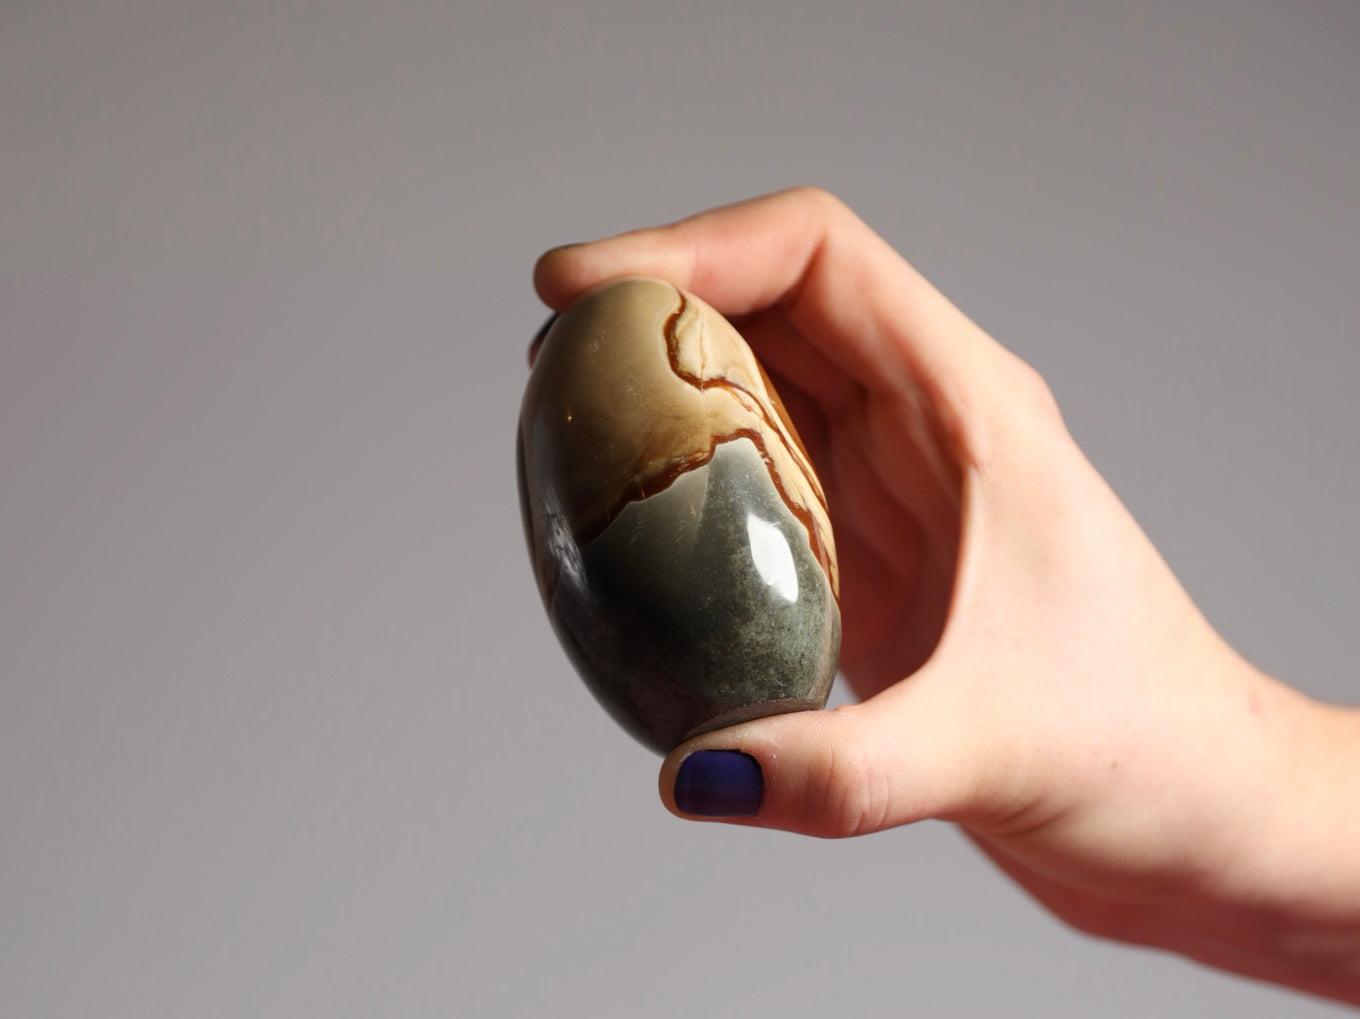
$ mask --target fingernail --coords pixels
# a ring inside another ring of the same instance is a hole
[[[536,358],[539,349],[548,332],[559,316],[558,313],[553,313],[540,328],[532,340],[528,350],[528,362],[530,367],[532,367]]]
[[[751,817],[758,813],[763,797],[763,778],[760,766],[755,758],[743,752],[730,750],[703,750],[692,753],[681,762],[674,785],[675,804],[683,813],[707,817]]]

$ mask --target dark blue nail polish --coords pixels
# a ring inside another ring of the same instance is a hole
[[[730,750],[701,750],[691,754],[681,762],[674,785],[675,804],[683,813],[708,817],[750,817],[756,815],[762,802],[764,788],[761,768],[755,758],[743,752]]]

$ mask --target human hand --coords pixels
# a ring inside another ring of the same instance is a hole
[[[862,702],[830,711],[775,716],[703,735],[673,750],[661,767],[661,798],[677,814],[828,836],[858,835],[931,817],[958,822],[990,857],[1058,916],[1091,933],[1168,948],[1224,968],[1360,1002],[1360,724],[1354,714],[1316,704],[1249,667],[1211,629],[1139,528],[1073,442],[1042,379],[960,313],[842,204],[822,191],[800,189],[705,213],[676,224],[548,252],[535,269],[537,291],[556,310],[605,279],[632,274],[656,276],[696,293],[737,324],[771,374],[825,484],[841,562],[842,673]]]

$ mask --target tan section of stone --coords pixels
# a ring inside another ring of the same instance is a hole
[[[659,280],[629,279],[604,285],[581,298],[557,320],[542,344],[524,397],[522,424],[531,500],[547,534],[564,524],[581,544],[600,532],[627,503],[666,488],[677,476],[709,461],[717,444],[744,435],[757,445],[786,504],[808,529],[810,546],[823,564],[838,598],[838,570],[824,496],[806,453],[749,348],[734,327],[706,303]]]

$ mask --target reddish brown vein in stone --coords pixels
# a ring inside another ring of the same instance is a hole
[[[688,298],[681,292],[677,291],[681,303],[678,308],[666,321],[664,329],[668,360],[673,373],[684,382],[699,390],[720,389],[744,395],[754,404],[755,410],[769,428],[786,439],[790,438],[805,462],[799,466],[812,491],[825,512],[829,512],[819,481],[812,475],[809,455],[762,366],[753,358],[757,370],[766,388],[766,394],[776,414],[772,417],[761,398],[739,383],[726,377],[704,378],[684,370],[679,363],[679,338],[676,325],[688,308]]]
[[[739,383],[725,377],[703,378],[682,369],[679,363],[679,339],[676,325],[688,307],[688,300],[682,292],[678,292],[681,304],[665,322],[664,335],[670,367],[678,378],[699,390],[718,389],[743,394],[750,402],[767,428],[786,440],[790,435],[805,460],[809,459],[799,437],[786,417],[782,421],[772,418],[763,401]],[[755,445],[764,462],[771,481],[785,505],[807,532],[810,547],[829,579],[834,576],[830,560],[831,554],[810,511],[794,498],[785,485],[766,445],[764,435],[755,429],[738,429],[729,435],[715,437],[704,459],[693,466],[701,466],[711,460],[719,444],[739,438],[747,438]],[[806,469],[799,464],[809,488],[825,513],[829,511],[818,481],[810,475],[810,466]],[[681,473],[695,467],[688,467],[672,474],[668,471],[667,487]],[[757,369],[768,388],[770,382],[757,362]],[[770,386],[770,403],[775,404],[777,397]]]
[[[810,548],[829,580],[835,597],[839,603],[837,576],[832,564],[833,556],[811,511],[796,500],[786,487],[767,446],[765,434],[753,427],[741,427],[729,433],[710,436],[707,446],[694,449],[672,459],[649,473],[634,475],[630,484],[604,512],[589,522],[578,520],[575,538],[582,547],[597,537],[632,503],[642,501],[667,489],[682,475],[710,464],[721,444],[746,438],[754,445],[781,500],[807,533]],[[782,424],[773,420],[761,400],[743,386],[726,378],[704,379],[683,370],[678,363],[677,322],[688,308],[688,300],[680,293],[681,305],[665,322],[664,333],[669,367],[678,379],[699,390],[718,388],[747,397],[737,402],[758,416],[771,431],[785,439],[791,435],[807,462],[806,451],[784,412]],[[824,497],[815,478],[808,478],[810,489],[825,512],[826,508]],[[772,404],[778,399],[757,361],[756,366],[768,388]],[[810,468],[804,469],[795,455],[794,462],[807,479]]]
[[[807,532],[811,550],[832,584],[833,593],[839,603],[839,593],[830,559],[831,554],[822,538],[811,512],[795,502],[781,483],[762,434],[754,428],[741,428],[730,433],[713,436],[707,448],[675,461],[645,477],[635,477],[632,486],[604,516],[596,527],[578,536],[578,543],[584,546],[604,531],[630,503],[642,501],[669,488],[680,476],[710,463],[720,445],[744,438],[750,440],[759,452],[773,484],[787,507]]]

